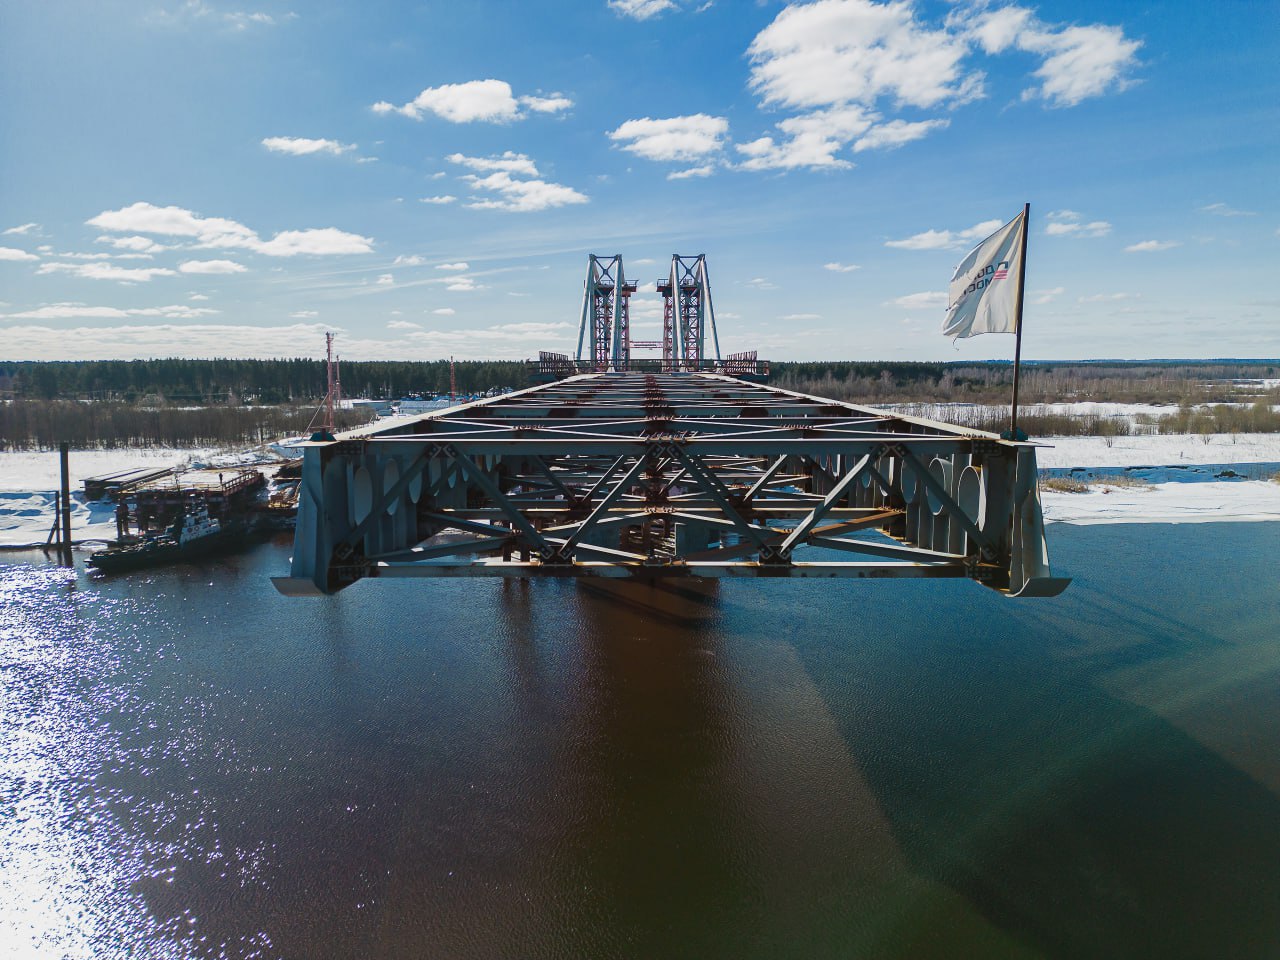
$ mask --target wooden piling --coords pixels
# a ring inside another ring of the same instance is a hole
[[[61,565],[69,567],[73,565],[71,538],[70,478],[69,469],[69,442],[60,442],[59,447],[61,480],[60,503],[60,510],[61,528],[59,542],[59,556]]]

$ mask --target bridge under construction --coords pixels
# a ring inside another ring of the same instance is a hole
[[[704,258],[675,258],[666,291],[663,357],[648,361],[630,356],[626,285],[620,259],[590,258],[577,359],[546,354],[533,371],[547,383],[404,421],[364,428],[312,441],[305,449],[291,575],[274,580],[281,591],[295,596],[334,593],[362,579],[394,577],[697,577],[968,578],[1012,596],[1055,596],[1070,582],[1050,574],[1037,482],[1036,447],[992,434],[782,390],[754,381],[764,372],[758,361],[720,359]]]

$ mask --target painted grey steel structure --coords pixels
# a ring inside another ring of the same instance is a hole
[[[1068,581],[1050,576],[1038,490],[1034,444],[1007,442],[991,434],[790,392],[713,373],[585,374],[391,425],[375,425],[306,446],[291,574],[275,581],[283,593],[333,593],[363,578],[489,576],[628,577],[966,577],[1015,596],[1046,596],[1062,592]]]

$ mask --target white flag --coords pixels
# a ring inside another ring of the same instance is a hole
[[[950,284],[948,309],[943,327],[944,335],[955,338],[965,338],[984,333],[1016,333],[1016,309],[1025,225],[1025,215],[1021,214],[976,246],[957,267]]]

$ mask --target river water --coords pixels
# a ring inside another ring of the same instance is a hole
[[[1280,523],[1052,528],[1055,568],[1077,579],[1060,599],[1012,602],[967,582],[734,581],[702,588],[448,580],[364,582],[331,599],[284,599],[266,579],[287,569],[287,547],[278,543],[230,560],[111,579],[0,556],[0,941],[10,957],[464,958],[1280,957]]]

